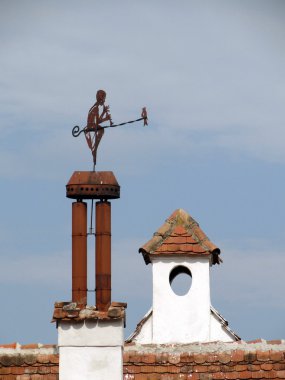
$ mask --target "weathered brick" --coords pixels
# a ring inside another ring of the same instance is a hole
[[[184,366],[180,367],[180,372],[183,373],[191,373],[193,370],[193,366],[191,365],[182,365]]]
[[[43,375],[43,376],[42,380],[58,380],[58,376],[53,374],[46,374],[48,375]]]
[[[244,351],[240,350],[236,350],[232,352],[231,359],[234,362],[239,362],[244,361]]]
[[[59,367],[57,366],[51,366],[50,369],[51,373],[54,374],[58,374],[59,372]]]
[[[266,371],[264,374],[264,378],[267,379],[275,379],[277,376],[277,372],[275,371]]]
[[[189,380],[199,380],[199,375],[195,373],[191,373],[189,374],[188,374],[186,379]]]
[[[255,352],[246,352],[244,355],[244,360],[249,363],[254,362],[256,360],[257,356]]]
[[[154,368],[153,366],[145,365],[143,366],[141,366],[141,372],[144,373],[152,373],[154,372]]]
[[[229,363],[231,360],[231,355],[226,353],[221,353],[218,358],[219,362],[224,363],[222,364]]]
[[[13,356],[9,355],[1,355],[0,358],[1,364],[4,366],[9,366],[13,365]]]
[[[50,372],[50,367],[48,366],[41,366],[39,367],[38,368],[38,374],[49,374]]]
[[[259,364],[248,364],[248,370],[253,372],[254,371],[260,371],[261,368]]]
[[[31,379],[30,375],[17,375],[16,378],[16,380],[31,380]],[[3,380],[2,378],[1,380]]]
[[[229,364],[232,364],[230,363],[224,365],[220,365],[220,368],[221,372],[231,372],[235,370],[235,367]]]
[[[208,367],[208,371],[213,373],[215,372],[219,372],[220,370],[220,366],[218,365],[209,365]]]
[[[11,373],[11,371],[12,367],[0,367],[0,375],[6,375]]]
[[[285,378],[285,371],[277,371],[276,376],[277,374],[277,378]]]
[[[200,375],[199,379],[202,380],[212,380],[213,378],[212,374],[208,373],[203,373],[205,374],[200,374]]]
[[[13,355],[13,362],[15,366],[20,366],[24,364],[24,355],[19,354],[17,355]]]
[[[141,367],[139,366],[132,365],[128,365],[126,368],[127,373],[132,374],[140,373],[141,371]]]
[[[54,309],[53,318],[58,319],[62,319],[66,317],[67,317],[67,315],[68,313],[60,308],[56,308]]]
[[[157,365],[153,367],[155,368],[154,369],[156,373],[162,373],[160,374],[165,373],[169,372],[168,371],[167,368],[167,366]]]
[[[38,374],[34,374],[30,376],[31,380],[46,380],[42,375]]]
[[[207,356],[203,354],[195,354],[194,357],[194,362],[198,364],[201,364],[206,362],[207,358]]]
[[[168,353],[164,352],[161,354],[161,363],[166,364],[168,363]]]
[[[233,380],[234,379],[238,379],[239,377],[238,378],[238,373],[236,372],[226,372],[225,374],[224,372],[224,377],[225,375],[224,379],[229,379]]]
[[[59,355],[57,354],[51,354],[50,356],[49,354],[49,359],[50,363],[55,364],[59,364]]]
[[[246,371],[248,368],[248,366],[244,364],[237,364],[239,365],[235,365],[234,370],[237,372]]]
[[[38,367],[34,366],[36,367],[32,366],[28,366],[27,368],[27,366],[22,368],[24,368],[24,373],[27,374],[36,374],[38,371]]]
[[[38,348],[38,344],[34,343],[36,344],[31,344],[21,345],[21,349],[36,349]]]
[[[25,373],[24,370],[25,372],[25,368],[23,367],[11,367],[11,373],[13,374],[20,375]]]
[[[266,361],[270,360],[270,352],[268,351],[257,351],[257,360],[260,361]]]
[[[217,380],[221,379],[225,379],[225,374],[221,372],[215,372],[217,373],[213,373],[212,376],[213,379],[219,379]]]
[[[24,362],[29,365],[32,365],[36,363],[37,362],[37,358],[36,355],[28,354],[30,355],[25,355],[24,358]]]
[[[251,372],[247,371],[242,371],[244,372],[239,372],[238,374],[238,378],[241,379],[251,379],[252,377],[252,376]]]
[[[285,363],[274,363],[273,365],[273,369],[276,370],[280,371],[281,370],[285,370]]]
[[[131,374],[125,374],[123,378],[125,379],[123,380],[135,380],[135,375]]]
[[[50,355],[46,355],[40,354],[38,355],[37,356],[37,362],[46,364],[50,362]]]
[[[180,356],[180,362],[183,363],[189,363],[189,364],[194,362],[194,356],[193,354],[185,353],[181,353]]]
[[[256,372],[251,372],[251,375],[253,379],[260,379],[264,378],[265,374],[265,372],[263,371],[258,371]]]
[[[187,380],[188,379],[188,375],[186,374],[182,374],[180,373],[175,376],[177,376],[177,380]]]
[[[279,361],[284,359],[284,352],[276,351],[270,351],[270,354],[269,355],[271,360],[275,361]]]
[[[0,345],[0,348],[7,348],[16,349],[17,345],[17,344],[18,343],[14,342],[10,344],[8,344]]]
[[[211,354],[213,353],[209,354],[208,353],[206,361],[207,363],[211,363],[218,362],[218,355],[216,354]]]
[[[129,361],[129,352],[128,351],[124,351],[123,354],[123,360],[124,364],[128,363]]]
[[[141,357],[142,362],[148,364],[155,363],[156,358],[155,354],[146,354],[142,355],[142,359]]]
[[[261,369],[267,371],[272,370],[273,366],[271,363],[264,363],[262,364],[261,365]]]
[[[193,371],[196,372],[200,373],[204,373],[208,372],[208,366],[204,365],[196,365],[193,367]]]
[[[178,354],[169,354],[168,359],[169,363],[172,364],[176,364],[180,363],[180,355]]]

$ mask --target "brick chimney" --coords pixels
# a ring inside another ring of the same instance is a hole
[[[59,366],[59,380],[89,380],[93,379],[108,380],[123,380],[123,365],[122,354],[124,341],[123,336],[123,329],[125,325],[125,313],[126,303],[111,302],[111,204],[108,200],[120,198],[120,187],[113,172],[75,171],[66,186],[66,197],[77,200],[72,203],[72,302],[56,302],[54,311],[53,320],[57,323],[58,333],[58,343],[60,359]],[[84,200],[97,200],[96,205],[95,220],[96,242],[95,246],[96,264],[95,272],[96,282],[96,306],[87,306],[87,204]]]

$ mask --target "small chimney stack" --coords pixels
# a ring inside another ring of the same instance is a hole
[[[100,199],[96,204],[95,229],[96,245],[95,253],[96,259],[95,277],[96,279],[96,306],[99,311],[107,311],[111,303],[111,204],[107,199],[116,199],[120,197],[120,187],[113,173],[111,172],[74,172],[66,187],[66,197],[78,200],[72,204],[72,301],[77,303],[86,305],[87,301],[87,204],[81,201],[89,199]]]
[[[59,380],[88,380],[92,379],[109,380],[123,380],[123,359],[122,354],[124,342],[125,310],[127,303],[111,302],[111,204],[108,200],[120,198],[120,187],[113,173],[107,172],[86,171],[82,172],[75,171],[66,186],[66,196],[77,201],[72,203],[72,302],[56,302],[52,320],[57,323],[58,330],[59,364]],[[84,200],[98,200],[96,204],[95,231],[96,242],[95,246],[96,262],[96,306],[87,306],[87,299],[87,204]]]

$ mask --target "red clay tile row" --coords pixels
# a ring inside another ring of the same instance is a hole
[[[269,373],[262,373],[264,372],[255,373],[253,377],[250,372],[245,372],[242,376],[236,372],[230,372],[228,373],[203,374],[192,373],[190,374],[167,374],[165,373],[161,374],[157,373],[147,374],[124,374],[124,380],[204,380],[227,379],[261,379],[259,380],[268,379],[285,379],[285,373],[280,373],[282,372],[277,373],[273,372]]]
[[[135,351],[124,352],[124,380],[174,380],[183,379],[187,380],[194,379],[200,380],[213,379],[285,379],[285,351],[264,351],[258,350],[254,351],[240,350],[235,350],[230,352],[214,353],[165,353],[139,353]],[[281,342],[277,341],[269,344],[280,344]]]
[[[184,211],[180,209],[175,211],[166,221],[154,234],[154,236],[143,246],[139,250],[143,255],[146,263],[151,262],[151,255],[173,254],[194,255],[194,254],[201,255],[208,255],[212,254],[214,258],[213,263],[219,263],[220,261],[218,257],[220,250],[211,242],[200,228],[197,222],[188,214]]]
[[[213,363],[218,363],[223,365],[229,363],[232,365],[243,362],[247,364],[248,363],[262,364],[264,362],[270,363],[279,362],[285,363],[285,351],[276,351],[272,350],[266,351],[259,350],[253,351],[237,350],[227,352],[215,353],[169,353],[165,352],[161,353],[139,353],[136,351],[124,351],[124,364],[136,364],[134,365],[142,364],[177,364],[175,365],[186,363],[193,365],[200,364],[209,365]]]
[[[23,374],[17,375],[13,374],[9,374],[7,375],[0,375],[0,380],[57,380],[59,379],[59,375],[57,374],[46,374],[42,375],[38,374],[31,374],[33,375]]]
[[[46,367],[51,367],[55,365],[58,365],[59,361],[59,354],[25,354],[17,353],[12,355],[10,354],[0,354],[0,374],[2,374],[2,367],[21,367],[25,368],[28,366],[42,366],[44,363]]]
[[[109,308],[106,312],[104,311],[98,311],[95,306],[87,306],[73,302],[56,302],[55,305],[52,322],[55,322],[59,320],[81,322],[85,320],[102,320],[125,319],[125,309],[128,305],[126,303],[112,302]]]
[[[53,345],[51,344],[45,345],[37,343],[22,345],[16,342],[13,343],[0,345],[0,350],[1,348],[12,349],[40,349],[38,348],[47,349],[52,348],[57,349],[57,345]]]

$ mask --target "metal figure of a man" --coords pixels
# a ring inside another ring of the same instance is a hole
[[[96,164],[97,150],[104,133],[104,128],[100,125],[106,121],[110,121],[110,127],[113,123],[112,122],[111,115],[109,111],[109,106],[105,106],[106,92],[103,90],[98,90],[96,96],[96,101],[94,105],[90,109],[88,113],[87,121],[87,125],[85,129],[85,137],[88,145],[92,152],[93,158],[94,168]],[[92,137],[92,132],[94,133]]]

